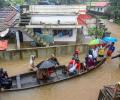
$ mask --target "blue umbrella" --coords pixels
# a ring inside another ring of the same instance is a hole
[[[108,42],[117,42],[117,38],[111,37],[105,37],[104,36],[103,41]]]

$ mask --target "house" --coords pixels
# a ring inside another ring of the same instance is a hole
[[[92,2],[90,3],[91,2],[87,3],[87,4],[90,9],[88,10],[95,12],[104,13],[106,11],[110,4],[109,2]]]
[[[21,15],[27,13],[29,13],[30,17],[30,19],[28,23],[24,25],[26,29],[32,29],[35,35],[36,33],[37,35],[37,37],[41,37],[42,38],[44,36],[51,35],[53,38],[52,44],[67,44],[76,43],[76,40],[77,34],[81,29],[82,27],[86,26],[86,20],[90,19],[92,17],[86,14],[87,11],[86,6],[87,5],[43,5],[26,5],[28,6],[23,6],[21,7],[22,9],[23,10]],[[46,40],[50,40],[49,37],[46,37]],[[22,25],[24,22],[21,21]],[[48,44],[50,44],[49,42]]]

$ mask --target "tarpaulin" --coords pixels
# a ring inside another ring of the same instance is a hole
[[[0,50],[6,50],[8,46],[8,40],[0,40]]]
[[[8,33],[9,32],[9,28],[7,28],[7,29],[1,32],[0,33],[0,37],[5,37]]]

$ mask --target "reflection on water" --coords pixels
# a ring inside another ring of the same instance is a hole
[[[97,100],[98,95],[99,91],[99,89],[103,87],[106,84],[113,84],[119,81],[120,81],[120,68],[118,67],[118,63],[119,63],[117,59],[112,61],[107,63],[107,62],[102,66],[95,70],[80,77],[66,81],[50,85],[33,89],[27,90],[26,91],[14,92],[0,93],[0,100],[37,100]],[[15,67],[12,67],[12,63],[6,63],[6,66],[9,65],[9,69],[8,67],[5,68],[10,70],[9,71],[9,73],[12,75],[28,70],[27,65],[29,63],[23,63],[20,61],[18,61],[16,65],[13,66],[16,66],[16,70],[15,72]],[[114,37],[118,37],[119,40],[120,36],[118,33],[120,33],[119,27],[114,24],[107,23],[107,27],[111,29],[109,30],[112,31],[116,33],[117,34],[113,34]],[[59,58],[60,59],[64,59],[64,62],[65,63],[67,63],[69,61],[70,57],[69,57],[65,59],[64,58],[66,57],[61,58],[63,57]],[[119,42],[115,45],[119,48],[116,49],[120,49],[119,46]],[[4,63],[0,65],[5,65],[5,63]],[[23,66],[23,68],[20,67]]]

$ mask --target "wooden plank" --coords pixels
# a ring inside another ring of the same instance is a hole
[[[17,87],[19,90],[21,87],[20,75],[18,75],[17,77],[16,75]]]

